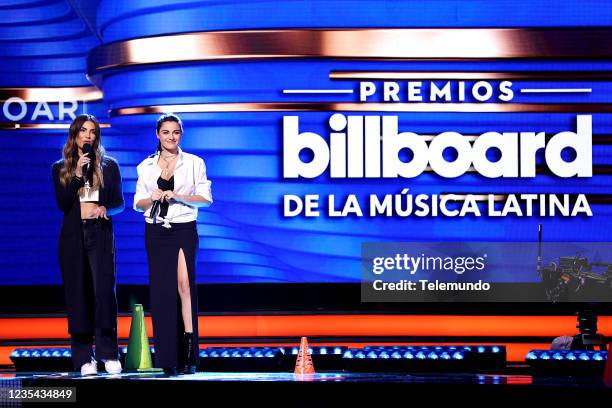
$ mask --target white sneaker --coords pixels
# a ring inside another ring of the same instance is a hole
[[[105,370],[110,374],[118,374],[122,372],[122,368],[121,364],[119,360],[103,360],[105,366]]]
[[[88,363],[83,364],[81,367],[81,375],[84,376],[97,375],[97,364],[96,360],[92,358],[92,360]]]

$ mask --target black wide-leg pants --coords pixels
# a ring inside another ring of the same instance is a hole
[[[83,284],[81,290],[85,292],[85,298],[89,300],[85,306],[88,311],[88,315],[92,322],[95,332],[71,333],[71,340],[72,358],[75,369],[79,370],[82,365],[91,361],[93,356],[92,347],[95,341],[95,357],[99,360],[111,360],[118,359],[118,348],[116,322],[114,327],[102,327],[96,316],[112,314],[116,316],[117,300],[116,301],[114,259],[110,262],[101,262],[100,256],[106,256],[99,250],[108,232],[104,230],[104,219],[93,219],[81,221],[83,261]],[[111,265],[113,270],[108,270],[102,265]]]
[[[183,351],[182,342],[184,334],[184,327],[181,309],[181,301],[178,291],[178,280],[177,271],[179,250],[183,248],[189,278],[191,301],[191,310],[193,330],[193,343],[196,347],[196,365],[199,359],[198,346],[198,311],[196,277],[196,263],[199,240],[195,221],[183,223],[171,223],[169,229],[161,223],[145,223],[145,239],[149,268],[151,310],[155,351],[155,366],[159,368],[166,368],[179,367],[183,364]]]

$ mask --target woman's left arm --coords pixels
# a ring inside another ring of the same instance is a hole
[[[109,160],[109,172],[111,175],[111,182],[109,186],[109,200],[107,209],[107,215],[112,216],[119,213],[123,211],[125,206],[123,194],[122,189],[122,180],[118,164],[113,160]]]
[[[182,195],[174,194],[173,198],[176,201],[197,208],[210,206],[212,202],[203,197],[199,195]]]

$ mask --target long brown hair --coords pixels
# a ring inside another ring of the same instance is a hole
[[[68,133],[68,138],[63,148],[63,154],[64,164],[60,171],[60,180],[63,186],[68,185],[75,172],[76,165],[79,158],[78,153],[78,146],[76,140],[81,128],[85,122],[89,121],[94,124],[96,136],[92,145],[92,150],[95,156],[89,165],[94,169],[93,176],[93,183],[92,188],[94,191],[103,185],[102,162],[104,155],[104,149],[101,143],[101,135],[99,122],[93,115],[83,114],[76,117],[71,124]]]

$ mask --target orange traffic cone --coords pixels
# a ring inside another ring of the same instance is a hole
[[[608,342],[607,353],[607,360],[605,366],[603,380],[604,384],[608,386],[612,386],[612,342]]]
[[[294,373],[299,375],[306,374],[314,374],[315,371],[306,336],[302,337],[300,346],[296,362]]]

